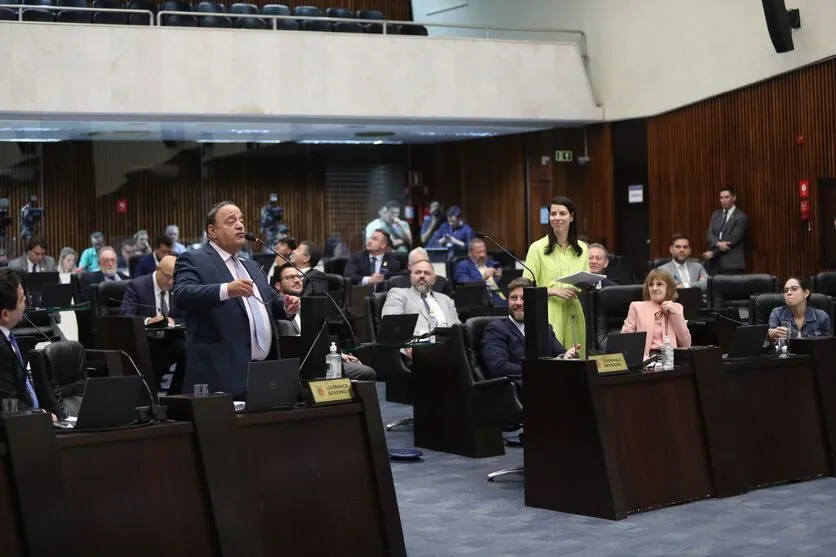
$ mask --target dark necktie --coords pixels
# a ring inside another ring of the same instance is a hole
[[[10,333],[9,340],[11,345],[24,371],[25,387],[30,398],[31,399],[33,408],[39,408],[39,403],[35,392],[22,357],[18,344],[14,335]]]
[[[370,257],[371,270],[373,274],[377,272],[377,259],[374,255]]]
[[[160,311],[163,317],[169,317],[169,308],[168,304],[166,300],[166,292],[161,290],[160,295]]]
[[[38,265],[34,263],[33,262],[31,272],[33,273],[37,273],[38,271]]]
[[[428,315],[432,315],[432,311],[428,303],[426,294],[420,294],[421,298]]]

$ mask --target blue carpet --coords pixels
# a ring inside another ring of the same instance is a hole
[[[764,556],[836,556],[836,477],[758,490],[739,497],[709,500],[632,515],[617,522],[525,507],[522,477],[508,476],[490,484],[484,479],[490,471],[522,464],[522,448],[507,448],[505,456],[478,460],[425,450],[421,462],[391,462],[407,549],[410,557],[475,555],[493,557],[512,556],[615,557],[652,556],[721,556],[725,557]],[[396,448],[412,446],[412,428],[401,428],[386,434],[389,447]],[[382,401],[381,407],[384,423],[411,414],[411,407]]]

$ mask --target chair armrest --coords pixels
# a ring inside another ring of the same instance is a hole
[[[514,380],[510,377],[503,377],[493,378],[475,382],[473,387],[478,390],[491,389],[501,387],[513,382]]]

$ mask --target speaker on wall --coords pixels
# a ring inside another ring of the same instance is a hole
[[[794,49],[794,45],[792,35],[792,29],[796,29],[800,28],[800,14],[799,9],[787,10],[784,0],[762,0],[763,7],[767,26],[770,37],[774,47],[777,53],[782,53],[790,51]]]

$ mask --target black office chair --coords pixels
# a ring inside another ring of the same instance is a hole
[[[771,313],[774,309],[785,305],[783,294],[777,293],[751,295],[749,302],[749,323],[754,325],[761,324],[768,324]],[[812,293],[809,297],[807,302],[809,306],[823,311],[831,315],[831,323],[834,317],[831,314],[833,298],[819,293]]]
[[[18,17],[17,12],[12,9],[6,8],[0,8],[0,21],[17,21]],[[7,261],[4,261],[0,267],[4,267],[7,266]]]
[[[643,300],[643,285],[620,285],[594,291],[592,298],[592,312],[594,316],[593,330],[594,334],[594,345],[588,341],[592,350],[599,353],[605,352],[608,334],[620,332],[629,310],[630,303]]]
[[[33,379],[33,385],[41,407],[54,414],[62,420],[69,416],[77,416],[88,375],[85,349],[79,342],[62,340],[51,343],[42,349],[34,349],[29,352],[29,358]]]
[[[356,15],[355,13],[357,19],[370,20],[384,20],[384,15],[381,11],[375,10],[357,10]],[[384,25],[376,23],[366,23],[364,25],[367,33],[378,34],[382,34]],[[393,29],[386,30],[391,33]]]
[[[288,6],[280,4],[269,4],[262,7],[262,15],[285,16],[291,16],[291,10]],[[271,28],[275,25],[276,30],[299,30],[299,22],[294,20],[279,19],[277,20],[267,20],[268,28]]]
[[[347,263],[349,258],[347,257],[334,257],[323,262],[324,272],[327,274],[334,274],[343,275]]]
[[[352,19],[354,18],[354,13],[351,9],[336,7],[328,7],[325,13],[327,17],[337,18]]]
[[[242,17],[240,18],[231,18],[235,21],[232,22],[235,27],[249,29],[267,29],[268,27],[267,23],[263,19],[256,17]],[[259,15],[258,7],[254,4],[246,3],[235,3],[230,7],[229,12],[231,14]]]
[[[455,289],[457,285],[454,278],[455,276],[455,269],[459,262],[463,261],[469,257],[465,255],[460,255],[449,259],[446,263],[447,276]]]
[[[189,15],[163,15],[161,19],[160,24],[164,26],[174,26],[193,27],[197,26],[196,17]],[[189,12],[193,11],[190,3],[180,0],[168,0],[161,5],[160,11],[166,11]]]
[[[124,280],[122,281],[106,281],[99,283],[92,288],[91,310],[94,316],[101,317],[108,317],[119,316],[121,304],[124,297],[125,292],[130,281]]]
[[[350,279],[341,275],[333,274],[324,274],[327,280],[328,290],[330,295],[337,303],[341,309],[345,308],[347,303],[350,286]]]
[[[485,328],[494,320],[505,319],[505,317],[475,317],[467,320],[463,328],[455,324],[451,329],[451,336],[449,342],[455,343],[461,340],[466,357],[468,377],[472,383],[473,389],[471,401],[475,422],[482,426],[494,426],[509,431],[519,429],[523,422],[523,409],[518,383],[512,378],[487,378],[484,372],[484,364],[481,354],[481,342]],[[487,480],[492,481],[501,476],[524,473],[524,467],[520,465],[488,473]],[[459,329],[464,333],[456,335]]]
[[[229,28],[234,26],[229,18],[224,16],[206,16],[197,18],[198,26],[209,28]],[[195,11],[199,13],[225,14],[225,9],[224,5],[214,2],[203,1],[198,4]]]
[[[664,258],[659,258],[652,260],[648,262],[648,269],[651,270],[659,267],[671,261],[671,257],[662,257]]]
[[[59,11],[56,17],[56,21],[66,23],[90,23],[91,19],[91,12],[83,11],[75,11],[70,10],[66,11]],[[57,5],[62,7],[77,8],[88,8],[88,4],[87,0],[58,0]]]
[[[312,17],[324,17],[325,14],[321,8],[314,6],[296,6],[293,13],[297,16]]]
[[[109,12],[93,12],[91,20],[95,24],[110,24],[127,25],[127,13]],[[117,0],[93,0],[91,4],[91,8],[97,8],[111,10],[122,10],[121,3]]]
[[[305,31],[328,32],[332,32],[332,25],[330,21],[309,20],[302,21],[301,29]]]
[[[404,24],[399,26],[397,33],[398,34],[410,36],[429,36],[428,30],[425,26],[421,25]]]
[[[398,273],[389,277],[385,282],[387,291],[392,288],[411,288],[410,274],[406,273]],[[437,275],[435,276],[436,281],[433,287],[433,291],[443,293],[450,290],[449,285],[449,280],[443,276]]]
[[[717,275],[709,278],[707,288],[710,307],[716,309],[731,307],[748,309],[750,296],[754,294],[771,293],[778,293],[778,283],[776,277],[768,274],[744,274],[742,275]]]
[[[291,9],[287,5],[279,4],[267,4],[262,7],[262,12],[264,15],[287,16],[291,16]]]
[[[155,19],[158,10],[157,3],[152,0],[133,0],[127,4],[127,9],[144,10],[149,11],[152,15],[136,13],[128,13],[128,25],[143,25],[148,26]],[[136,265],[134,259],[138,260],[139,256],[134,256],[129,261],[129,270],[132,277],[134,276],[133,271]]]
[[[811,278],[812,287],[814,292],[830,296],[836,296],[836,272],[821,272]]]
[[[24,9],[22,17],[23,21],[49,22],[54,21],[56,12],[51,10],[35,9]],[[52,0],[25,0],[22,4],[29,6],[53,6]]]

